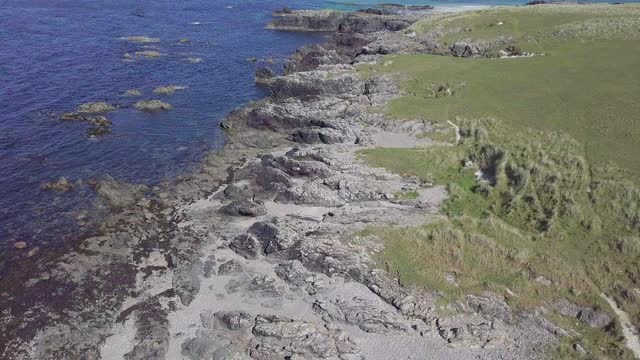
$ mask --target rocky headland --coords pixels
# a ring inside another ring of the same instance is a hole
[[[439,294],[402,285],[377,257],[385,244],[362,231],[369,225],[407,226],[424,224],[440,219],[439,208],[448,195],[445,188],[364,165],[355,151],[373,147],[412,147],[432,142],[417,135],[433,128],[430,122],[414,121],[397,122],[375,111],[400,93],[387,75],[364,80],[355,72],[355,66],[391,53],[436,52],[462,56],[481,54],[480,44],[443,46],[435,32],[419,37],[405,29],[423,15],[365,12],[351,13],[287,11],[278,13],[270,28],[332,32],[326,44],[303,47],[290,57],[282,77],[266,71],[258,75],[271,92],[269,97],[233,111],[221,124],[230,138],[224,148],[209,154],[198,172],[150,188],[122,183],[108,177],[91,184],[112,214],[95,236],[83,240],[66,253],[28,265],[3,280],[1,359],[384,359],[397,358],[486,359],[545,358],[545,350],[568,333],[547,320],[545,308],[513,311],[501,296],[490,292],[466,296],[443,312],[438,310]],[[573,304],[560,304],[580,320],[606,327],[612,320],[592,309],[575,309]],[[414,199],[403,199],[395,194],[405,191],[418,193]],[[78,113],[78,120],[95,121]]]

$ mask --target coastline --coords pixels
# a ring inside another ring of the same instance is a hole
[[[500,296],[469,296],[452,317],[435,313],[437,298],[427,292],[403,286],[377,262],[382,245],[363,233],[369,224],[422,225],[439,219],[438,209],[447,196],[446,189],[365,165],[359,159],[356,151],[376,147],[412,147],[433,143],[415,135],[432,129],[430,123],[419,121],[397,122],[371,110],[385,105],[400,92],[388,75],[365,80],[355,72],[356,65],[378,60],[382,55],[415,51],[418,43],[402,32],[415,18],[394,16],[383,21],[354,18],[345,24],[354,30],[338,33],[329,28],[332,38],[324,46],[308,46],[293,53],[285,75],[266,79],[271,95],[232,112],[221,124],[230,138],[223,149],[208,153],[199,171],[145,191],[117,181],[105,182],[103,196],[123,203],[101,227],[101,235],[87,239],[61,258],[58,264],[28,281],[23,303],[13,305],[2,321],[23,333],[4,331],[2,355],[18,359],[71,357],[144,359],[153,358],[273,358],[297,354],[305,358],[382,358],[428,352],[439,358],[464,358],[512,356],[545,357],[538,349],[555,343],[562,330],[534,311],[514,313]],[[414,190],[419,197],[407,201],[394,194]],[[10,318],[29,309],[30,319]]]

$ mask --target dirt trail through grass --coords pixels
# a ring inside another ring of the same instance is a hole
[[[622,331],[626,339],[626,343],[628,348],[633,352],[636,358],[640,359],[640,334],[636,328],[632,324],[627,313],[620,309],[615,302],[615,301],[608,297],[604,294],[600,294],[607,302],[615,312],[621,325]]]

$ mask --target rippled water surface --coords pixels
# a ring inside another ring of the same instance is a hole
[[[253,75],[257,63],[249,62],[247,58],[268,59],[279,62],[301,45],[321,39],[317,36],[264,30],[272,10],[285,5],[284,1],[26,1],[4,2],[0,12],[0,69],[1,73],[0,124],[0,237],[5,244],[17,240],[58,242],[69,236],[79,209],[91,207],[92,195],[82,186],[70,193],[62,194],[40,189],[42,183],[64,176],[74,180],[109,174],[118,179],[134,182],[151,183],[170,177],[194,164],[207,149],[223,146],[224,138],[217,125],[227,112],[263,94],[254,86]],[[74,110],[79,104],[91,101],[108,101],[119,105],[121,109],[107,115],[113,123],[113,134],[94,140],[87,139],[88,124],[63,122],[50,114]],[[143,99],[159,98],[173,105],[174,110],[165,113],[147,114],[130,109],[134,99],[123,95],[129,88],[143,91]],[[164,54],[158,58],[123,61],[123,54],[142,50],[154,50]],[[160,85],[178,85],[189,87],[170,96],[153,95],[152,90]],[[161,39],[159,43],[145,45],[122,41],[119,37],[143,35]],[[189,43],[180,43],[179,39],[190,39]]]
[[[295,8],[335,8],[349,10],[369,5],[374,1],[349,2],[300,0],[190,1],[91,1],[7,0],[0,7],[0,165],[0,249],[18,240],[53,246],[78,235],[78,220],[85,209],[92,209],[93,194],[84,185],[64,194],[41,189],[41,184],[64,176],[76,182],[107,174],[125,181],[150,184],[169,178],[195,165],[207,149],[220,148],[226,140],[216,125],[230,110],[264,94],[254,84],[253,75],[256,67],[267,64],[279,70],[285,57],[304,44],[323,40],[319,35],[272,31],[263,28],[270,18],[271,11],[286,5]],[[107,115],[113,123],[112,134],[93,140],[87,138],[88,124],[63,122],[53,115],[75,109],[80,103],[104,100],[118,105],[120,109]],[[160,99],[173,105],[173,111],[151,114],[132,110],[131,105],[136,99],[123,95],[128,89],[138,89],[144,93],[141,99]],[[485,1],[441,1],[434,5],[446,7],[465,5],[516,4],[514,1],[489,0]],[[123,61],[124,54],[144,50],[159,51],[163,56]],[[152,90],[160,85],[176,85],[188,87],[170,96],[153,95]],[[118,38],[138,35],[160,38],[160,42],[146,45],[124,41]],[[408,4],[426,2],[401,0],[393,2]],[[246,61],[255,57],[259,62]]]

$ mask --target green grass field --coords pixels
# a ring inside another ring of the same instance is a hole
[[[509,59],[483,58],[465,59],[434,55],[414,55],[386,56],[381,65],[360,67],[363,76],[391,73],[406,93],[385,109],[390,116],[400,119],[420,118],[439,122],[443,131],[423,135],[448,144],[412,149],[372,149],[359,152],[362,160],[372,165],[446,186],[450,196],[441,209],[447,219],[423,227],[393,228],[370,227],[366,233],[380,237],[387,245],[379,260],[405,284],[425,287],[439,294],[445,304],[469,294],[489,290],[503,294],[514,308],[548,307],[561,296],[581,305],[598,307],[614,316],[600,294],[611,296],[631,317],[636,326],[640,326],[640,192],[637,181],[640,168],[640,82],[640,6],[606,6],[598,5],[501,8],[454,15],[439,15],[416,24],[411,30],[418,32],[440,31],[448,43],[464,38],[490,40],[498,36],[511,36],[515,44],[526,51],[545,52],[545,56]],[[578,358],[570,345],[578,340],[587,350],[586,358],[631,359],[617,327],[606,331],[593,329],[551,311],[548,319],[580,335],[565,338],[550,358]],[[445,130],[447,119],[460,125],[462,138],[458,144]],[[480,181],[473,173],[480,169],[486,178]],[[551,282],[551,286],[536,280],[541,277]]]
[[[470,14],[441,17],[413,25],[419,30],[426,31],[427,26],[437,24],[445,29],[472,28],[471,32],[444,34],[449,44],[463,38],[486,39],[502,35],[511,35],[518,47],[546,55],[529,58],[502,59],[496,58],[456,58],[433,55],[403,55],[386,57],[384,66],[362,67],[361,72],[367,76],[383,73],[392,73],[407,94],[392,102],[388,110],[389,115],[399,118],[420,118],[437,121],[455,120],[457,116],[472,118],[491,116],[507,122],[517,127],[533,127],[538,129],[566,131],[583,144],[587,159],[599,163],[613,162],[632,171],[637,176],[640,172],[640,47],[640,6],[606,6],[587,11],[591,6],[559,6],[555,7],[530,7],[493,9]],[[432,97],[433,87],[442,84],[456,84],[455,94],[450,96]],[[612,39],[604,35],[606,28],[619,35]],[[563,35],[553,35],[564,29]],[[505,24],[495,27],[500,20]]]

